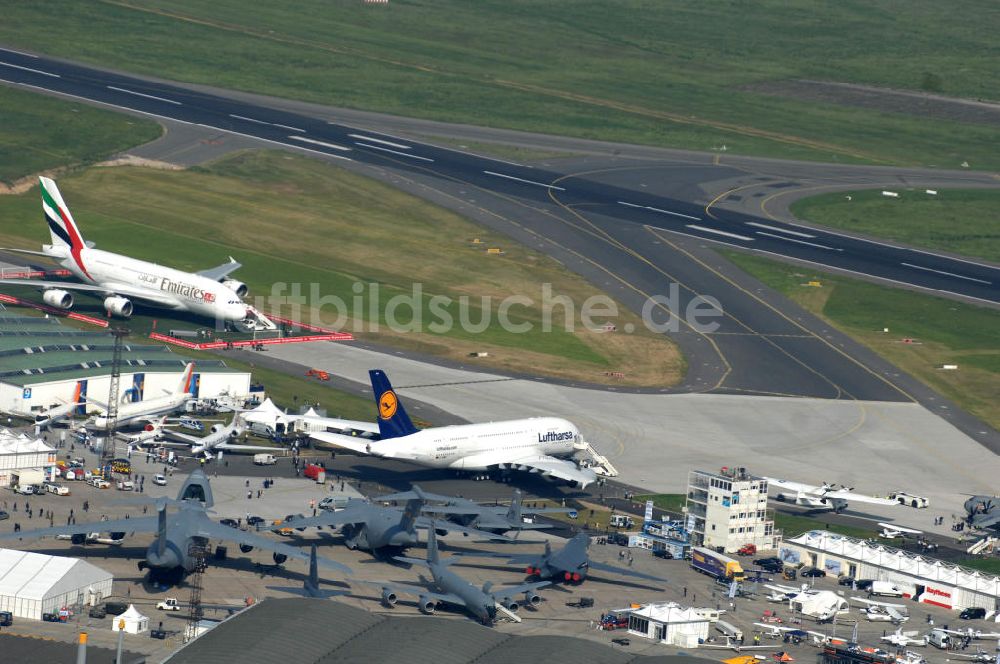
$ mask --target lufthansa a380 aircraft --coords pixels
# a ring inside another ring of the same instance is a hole
[[[311,432],[311,438],[373,456],[399,459],[423,466],[466,471],[515,470],[537,473],[567,481],[583,489],[598,478],[594,470],[580,466],[569,458],[587,446],[577,428],[563,418],[545,417],[477,424],[456,425],[419,430],[413,425],[383,370],[371,370],[370,376],[378,410],[377,424],[379,440],[330,432]]]
[[[240,322],[254,317],[253,312],[240,299],[248,290],[244,283],[227,278],[242,265],[231,258],[228,263],[196,273],[189,273],[148,262],[93,248],[93,243],[85,242],[54,181],[46,177],[40,177],[43,213],[50,231],[52,244],[43,246],[41,252],[18,249],[5,249],[12,252],[49,257],[70,271],[80,282],[47,281],[27,279],[4,279],[0,283],[37,286],[43,290],[43,302],[58,309],[71,309],[74,301],[71,291],[82,291],[104,298],[104,307],[110,314],[127,319],[133,314],[133,300],[155,307],[187,312],[228,322]]]

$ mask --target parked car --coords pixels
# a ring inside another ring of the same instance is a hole
[[[32,495],[35,493],[33,485],[20,485],[14,490],[18,493],[25,495]]]
[[[653,551],[653,556],[664,559],[673,559],[673,554],[669,550],[663,549],[658,549]]]
[[[117,601],[107,601],[104,606],[108,615],[120,615],[128,610],[128,603]]]
[[[231,518],[224,518],[219,521],[220,524],[233,528],[238,528],[239,526],[238,522]]]
[[[784,563],[780,558],[774,557],[770,557],[768,558],[764,558],[753,560],[754,564],[769,572],[776,573],[781,571],[784,567]]]
[[[863,591],[870,590],[875,580],[869,579],[858,579],[856,583],[856,588]]]
[[[843,586],[852,586],[855,581],[854,577],[844,575],[838,578],[838,585]]]
[[[156,474],[153,478],[153,484],[161,486],[167,486],[167,481],[166,477],[162,474]]]
[[[630,639],[622,637],[612,639],[612,643],[622,646],[630,646]]]
[[[960,612],[959,618],[964,620],[977,619],[984,619],[987,612],[985,608],[979,607],[969,607]]]
[[[0,510],[0,520],[6,520],[10,518],[10,514],[6,511],[2,510]]]
[[[823,570],[818,568],[812,567],[805,567],[799,571],[799,575],[803,577],[825,577],[827,573]]]
[[[89,615],[91,618],[102,619],[106,618],[107,614],[107,611],[104,605],[98,605],[90,608],[89,611]]]
[[[246,520],[247,526],[251,528],[257,528],[265,523],[265,519],[259,516],[251,515]]]

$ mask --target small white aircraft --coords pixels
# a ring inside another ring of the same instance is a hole
[[[825,483],[818,486],[775,478],[765,478],[768,482],[769,488],[777,489],[775,497],[779,502],[787,502],[814,509],[832,510],[838,513],[843,512],[848,506],[848,501],[853,501],[881,505],[899,505],[894,501],[884,498],[878,498],[855,493],[853,487]]]
[[[984,632],[981,630],[976,630],[971,628],[967,628],[963,630],[943,629],[941,631],[964,638],[967,637],[974,640],[984,640],[991,639],[1000,640],[1000,632]]]
[[[104,307],[109,314],[122,318],[130,318],[134,310],[133,300],[155,307],[188,312],[226,322],[243,322],[256,320],[257,314],[240,300],[247,292],[246,284],[229,278],[229,274],[242,266],[231,257],[227,263],[196,273],[190,273],[94,248],[93,243],[84,240],[54,181],[46,177],[40,177],[43,213],[49,229],[52,243],[42,246],[42,251],[4,249],[12,252],[48,257],[69,270],[79,281],[49,281],[29,279],[0,279],[3,284],[35,286],[43,290],[42,300],[51,307],[67,310],[72,308],[74,301],[72,291],[81,291],[102,298]]]
[[[117,424],[123,426],[137,422],[151,422],[160,416],[182,409],[189,400],[194,399],[191,390],[194,368],[194,363],[188,363],[177,385],[173,391],[163,390],[165,395],[149,398],[137,402],[118,405]],[[105,429],[108,425],[107,416],[101,415],[93,418],[92,427],[98,429]],[[88,401],[102,408],[107,413],[108,406],[88,396]]]
[[[871,622],[891,622],[894,624],[899,625],[909,620],[906,605],[882,602],[854,596],[850,598],[851,601],[860,603],[866,605],[861,611],[866,614],[866,619]]]
[[[116,435],[131,448],[134,447],[139,447],[157,442],[164,435],[164,425],[168,417],[164,416],[157,420],[148,422],[141,431],[133,434],[127,434],[120,432]]]
[[[927,636],[920,636],[917,630],[903,632],[902,628],[898,628],[895,632],[889,635],[883,636],[881,640],[892,644],[898,647],[915,646],[927,646]]]
[[[976,653],[950,653],[950,657],[957,657],[976,662],[980,662],[988,664],[992,664],[1000,658],[1000,654],[992,654],[977,646]]]
[[[845,639],[834,637],[826,633],[809,630],[804,630],[798,627],[792,627],[758,622],[753,625],[761,629],[762,635],[771,638],[781,638],[785,633],[792,632],[804,632],[811,637],[812,643],[820,645],[833,642],[838,643],[846,643]]]
[[[198,437],[174,431],[169,432],[169,437],[182,442],[160,442],[164,446],[175,446],[179,445],[188,446],[193,457],[204,456],[209,459],[218,452],[229,451],[252,452],[274,452],[276,448],[272,447],[236,444],[235,442],[245,429],[237,413],[229,425],[216,424],[211,427],[209,433],[203,437]]]
[[[887,523],[880,522],[876,524],[884,529],[880,532],[880,537],[891,539],[899,537],[905,537],[908,535],[919,535],[924,534],[923,531],[904,527]]]

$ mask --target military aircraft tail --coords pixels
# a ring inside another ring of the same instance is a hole
[[[381,439],[388,439],[410,435],[418,431],[410,419],[384,371],[377,369],[369,371],[370,378],[377,406],[379,431]]]
[[[166,517],[166,504],[158,506],[157,515],[158,517],[156,539],[156,551],[158,556],[162,557],[165,553],[167,540],[166,533],[167,528]]]
[[[201,469],[194,469],[182,486],[178,494],[177,501],[184,501],[188,500],[201,502],[206,509],[211,508],[214,504],[211,487],[208,478]]]

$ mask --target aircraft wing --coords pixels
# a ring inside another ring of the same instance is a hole
[[[372,445],[372,440],[366,438],[330,432],[312,432],[307,435],[314,440],[342,447],[355,452],[376,456],[382,456],[377,453],[377,446]]]
[[[497,599],[509,599],[516,595],[532,590],[551,585],[551,581],[541,581],[522,584],[516,586],[502,587],[491,591],[492,596]]]
[[[25,531],[4,533],[0,534],[0,539],[31,539],[41,537],[60,535],[87,534],[94,532],[121,532],[132,533],[136,532],[151,533],[158,532],[158,519],[156,515],[135,518],[93,522],[62,526],[58,526]]]
[[[810,494],[822,494],[822,487],[781,479],[767,477],[768,485],[787,490]]]
[[[454,531],[485,538],[491,540],[508,541],[512,541],[511,538],[504,536],[475,529],[448,522],[444,522],[426,517],[418,517],[415,521],[415,527],[447,531]]]
[[[582,489],[597,480],[597,475],[593,470],[578,468],[576,464],[570,461],[547,455],[533,455],[513,459],[501,453],[491,453],[489,454],[477,455],[466,460],[466,467],[473,465],[494,466],[537,473],[577,483]]]
[[[989,512],[973,516],[971,523],[972,527],[981,529],[991,527],[1000,523],[1000,509],[994,509]]]
[[[374,422],[351,420],[339,418],[324,417],[322,420],[323,425],[327,427],[327,431],[318,433],[341,433],[349,436],[351,431],[358,431],[375,434],[380,432],[378,425]]]
[[[625,568],[608,564],[590,561],[588,567],[591,571],[595,570],[611,572],[617,574],[654,581],[662,583],[667,583],[666,579]]]
[[[276,552],[308,563],[311,555],[307,552],[280,542],[273,541],[264,537],[214,522],[206,518],[199,521],[196,527],[198,535],[203,537],[228,541]],[[348,575],[352,574],[350,568],[340,563],[321,557],[317,557],[317,563],[326,567],[331,568]]]
[[[457,595],[452,593],[443,593],[435,591],[425,587],[405,584],[391,583],[383,583],[371,581],[362,581],[360,582],[383,589],[387,589],[395,593],[401,593],[418,596],[424,596],[440,602],[445,602],[461,606],[465,606],[465,601]]]
[[[272,446],[259,446],[234,444],[223,442],[215,445],[210,449],[214,450],[237,451],[273,452],[277,449]]]
[[[348,505],[345,509],[334,512],[324,510],[316,516],[299,519],[273,527],[273,529],[318,527],[325,526],[337,526],[347,524],[352,524],[367,523],[368,517],[359,510]]]
[[[422,512],[434,514],[459,515],[476,515],[483,514],[484,510],[480,508],[458,506],[446,505],[431,505],[420,508]],[[393,497],[388,500],[398,500]]]
[[[200,271],[195,274],[217,281],[221,281],[234,271],[243,266],[230,256],[228,262],[215,267]]]
[[[840,490],[826,492],[822,494],[825,497],[834,498],[871,504],[884,505],[900,505],[897,501],[884,498],[878,498],[856,493],[852,491]]]
[[[178,303],[172,298],[159,295],[151,289],[141,289],[125,284],[117,283],[110,287],[87,284],[76,282],[51,281],[27,279],[0,279],[0,284],[19,285],[43,289],[57,289],[82,291],[107,295],[116,294],[166,307],[173,307]]]

